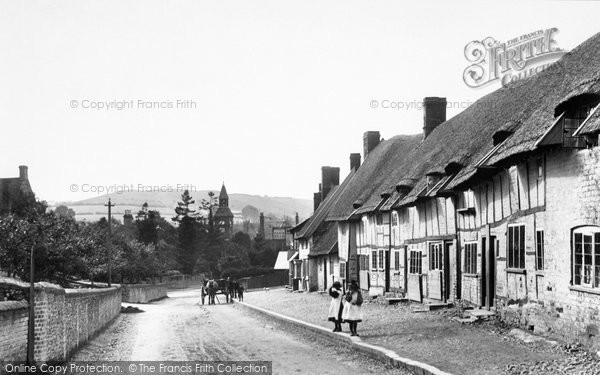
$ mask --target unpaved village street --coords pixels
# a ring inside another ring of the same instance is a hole
[[[73,361],[116,360],[194,361],[259,360],[273,361],[273,372],[279,374],[301,373],[312,374],[407,374],[403,370],[389,368],[378,362],[365,358],[361,355],[313,337],[303,337],[300,333],[264,318],[224,303],[224,296],[219,296],[223,304],[211,306],[199,304],[200,291],[195,288],[169,292],[169,298],[149,304],[135,305],[145,312],[132,314],[121,314],[107,330],[81,348],[73,357]]]

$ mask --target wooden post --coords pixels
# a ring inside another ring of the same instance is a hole
[[[34,290],[35,292],[34,277],[35,273],[34,266],[34,245],[32,245],[30,251],[30,286],[29,309],[28,330],[27,353],[27,357],[26,359],[28,364],[34,364],[34,342],[35,338],[34,334],[35,312],[35,303]]]
[[[112,249],[111,226],[112,228],[111,221],[111,208],[115,206],[115,205],[111,203],[110,197],[108,203],[104,205],[108,207],[108,225],[107,246],[108,258],[107,262],[108,270],[108,287],[112,287]]]

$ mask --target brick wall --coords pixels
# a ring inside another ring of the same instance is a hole
[[[58,286],[46,283],[38,283],[35,289],[35,336],[34,357],[36,361],[63,360],[67,359],[69,355],[103,328],[119,314],[121,302],[121,293],[120,288],[116,287],[100,289],[63,289]]]
[[[132,303],[146,303],[163,298],[167,297],[167,292],[168,284],[122,284],[122,301]]]
[[[28,315],[28,303],[24,301],[4,301],[0,303],[0,356],[1,360],[22,361],[26,359],[27,347]]]
[[[526,292],[515,297],[510,294],[509,285],[503,285],[503,280],[506,276],[502,266],[498,265],[498,305],[501,316],[507,322],[531,329],[538,333],[580,342],[596,349],[600,348],[600,288],[584,288],[573,286],[571,278],[572,270],[572,229],[579,226],[600,226],[600,147],[589,150],[566,150],[553,152],[547,155],[546,172],[546,209],[520,219],[526,223],[527,245],[528,252],[534,253],[534,229],[544,230],[545,242],[545,258],[543,270],[535,270],[534,258],[532,254],[526,257],[526,274],[521,276]],[[501,245],[501,256],[505,246]],[[505,228],[497,228],[503,232]]]

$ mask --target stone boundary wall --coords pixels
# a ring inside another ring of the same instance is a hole
[[[0,359],[8,361],[23,361],[26,359],[27,345],[28,318],[28,302],[24,301],[1,301],[0,306]]]
[[[65,360],[78,348],[98,333],[120,313],[121,299],[121,292],[120,287],[115,287],[99,289],[64,289],[58,286],[46,283],[40,283],[41,285],[36,284],[35,295],[35,327],[34,332],[35,338],[34,355],[35,361]]]
[[[167,290],[170,284],[121,284],[122,292],[122,301],[132,303],[146,303],[167,297]]]
[[[119,287],[96,289],[64,289],[60,286],[44,282],[35,284],[34,361],[66,361],[74,351],[104,328],[120,313],[121,299],[121,291]],[[25,361],[27,354],[27,350],[29,314],[29,302],[25,300],[0,302],[0,359],[15,361]],[[9,278],[1,278],[0,283],[6,288],[20,289],[26,292],[29,299],[28,284]]]

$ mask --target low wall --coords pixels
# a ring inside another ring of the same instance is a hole
[[[121,297],[120,287],[97,289],[64,289],[58,285],[43,282],[36,283],[34,294],[35,301],[34,310],[34,361],[64,361],[75,350],[105,327],[120,313]],[[11,278],[0,278],[0,288],[5,294],[9,293],[20,300],[0,301],[0,360],[23,361],[27,358],[29,312],[29,293],[28,284]]]
[[[146,303],[163,298],[167,297],[168,284],[122,284],[122,301],[132,303]]]
[[[24,301],[1,301],[0,306],[0,359],[8,361],[23,361],[26,359],[27,347],[28,316],[28,303]]]
[[[97,289],[64,289],[56,285],[45,283],[38,283],[35,289],[35,336],[34,357],[35,361],[65,360],[78,348],[101,330],[119,314],[121,303],[121,292],[120,287]]]
[[[271,274],[249,277],[242,278],[237,281],[244,286],[245,290],[256,289],[261,289],[267,287],[284,286],[288,284],[289,270],[278,270]]]
[[[202,274],[200,275],[195,275],[191,276],[187,275],[178,277],[171,277],[169,281],[167,281],[168,285],[170,289],[184,289],[190,287],[200,287],[205,280],[205,276]]]

